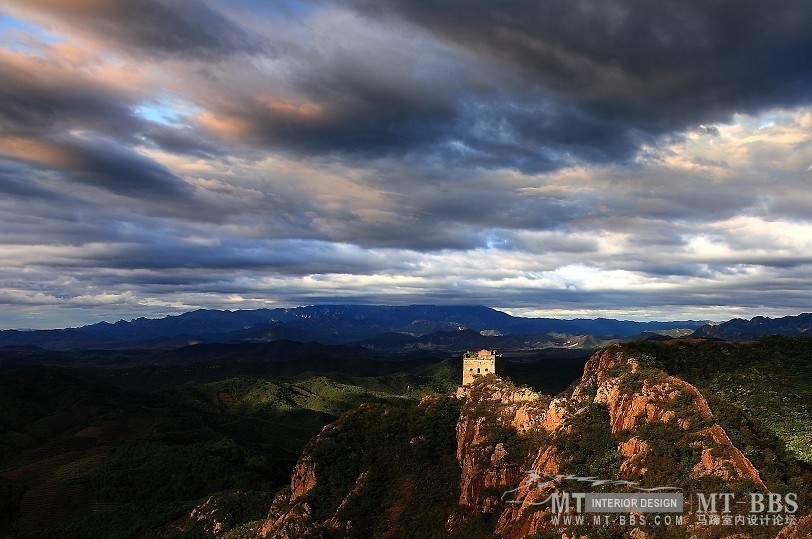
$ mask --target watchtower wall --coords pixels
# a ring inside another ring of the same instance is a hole
[[[463,355],[463,371],[462,384],[465,385],[473,382],[476,377],[498,372],[501,362],[501,356],[494,351],[486,350],[481,350],[477,352],[468,352]]]

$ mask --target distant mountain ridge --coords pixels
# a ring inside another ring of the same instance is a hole
[[[743,341],[754,340],[766,336],[774,335],[793,336],[807,336],[812,337],[812,313],[804,313],[799,315],[774,318],[758,316],[748,320],[738,318],[719,324],[707,324],[697,329],[690,337],[694,338],[717,339],[731,341]]]
[[[20,346],[33,345],[52,349],[120,347],[175,347],[197,342],[266,342],[282,338],[303,342],[316,341],[328,344],[345,344],[372,338],[389,333],[401,333],[413,338],[441,331],[457,330],[486,331],[503,335],[538,335],[551,333],[597,337],[603,339],[631,337],[646,332],[700,327],[704,322],[694,321],[640,322],[601,318],[564,320],[560,319],[516,317],[485,306],[446,306],[424,305],[396,306],[348,305],[314,305],[305,307],[227,311],[203,309],[157,319],[139,318],[130,321],[102,322],[78,328],[29,331],[10,330],[0,331],[0,346]]]

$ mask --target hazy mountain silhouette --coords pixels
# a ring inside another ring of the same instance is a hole
[[[284,338],[303,342],[316,341],[327,344],[339,344],[373,338],[388,333],[403,333],[413,336],[427,335],[439,331],[470,330],[474,332],[487,331],[503,335],[534,335],[552,333],[595,336],[602,339],[630,337],[644,332],[682,328],[699,328],[703,322],[691,321],[667,322],[636,322],[601,318],[567,320],[517,317],[483,306],[445,306],[423,305],[398,306],[336,305],[318,305],[286,309],[239,310],[235,311],[199,310],[157,319],[139,318],[130,321],[104,322],[76,328],[30,331],[0,330],[0,346],[34,345],[51,349],[146,347],[176,347],[198,342],[265,342]]]
[[[788,316],[775,319],[761,316],[754,317],[750,320],[736,318],[724,323],[704,325],[696,330],[690,337],[695,338],[718,339],[722,340],[739,341],[752,340],[771,335],[798,336],[812,336],[812,314],[806,313],[795,316]]]

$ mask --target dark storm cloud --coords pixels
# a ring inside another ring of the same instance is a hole
[[[455,166],[517,169],[524,172],[549,171],[580,163],[628,163],[643,145],[655,145],[661,135],[729,119],[730,114],[808,101],[812,84],[812,37],[806,30],[812,22],[812,9],[807,2],[719,2],[571,1],[461,2],[336,0],[321,3],[331,24],[286,25],[297,30],[270,24],[264,32],[279,45],[273,54],[255,42],[263,23],[251,20],[251,31],[222,15],[225,5],[213,8],[198,2],[135,2],[104,0],[79,3],[45,0],[23,8],[51,14],[65,24],[138,51],[163,51],[167,58],[210,57],[242,50],[253,57],[177,68],[180,84],[214,116],[232,124],[228,142],[260,150],[283,151],[305,156],[340,155],[348,161],[416,153]],[[188,129],[153,129],[145,135],[165,150],[203,156],[214,155],[201,134]],[[371,18],[353,18],[336,11],[335,4],[349,6]],[[269,70],[260,66],[269,56],[281,61]],[[101,106],[98,117],[124,116]],[[303,16],[317,18],[309,8]]]
[[[121,137],[128,137],[140,122],[129,110],[135,98],[122,89],[93,79],[73,66],[32,56],[12,55],[0,51],[0,72],[4,73],[0,87],[0,135],[41,136],[78,127]]]
[[[252,119],[254,135],[260,144],[288,149],[304,154],[324,154],[337,153],[380,156],[405,153],[417,147],[429,146],[450,137],[455,114],[451,105],[427,96],[411,95],[389,90],[364,87],[374,85],[374,80],[354,81],[353,87],[333,87],[337,95],[328,97],[318,105],[322,111],[312,118],[302,115],[292,115],[286,112],[259,108],[240,112],[243,117]]]
[[[197,59],[215,59],[239,52],[269,52],[268,48],[260,37],[252,34],[203,2],[195,0],[28,0],[25,7],[60,19],[85,31],[90,32],[112,43],[116,43],[121,51],[136,55],[144,54],[165,57],[173,56]]]
[[[0,192],[8,196],[30,200],[34,199],[43,200],[50,202],[58,201],[60,198],[52,191],[44,188],[34,181],[32,177],[36,175],[36,172],[12,161],[0,158]]]
[[[503,95],[475,103],[476,115],[467,119],[462,102],[457,102],[454,135],[437,134],[441,140],[455,137],[471,150],[474,164],[513,166],[523,170],[542,170],[564,165],[569,161],[605,162],[629,158],[641,143],[651,143],[654,137],[690,126],[727,120],[732,113],[807,102],[812,94],[812,5],[802,1],[758,2],[648,1],[535,1],[493,2],[489,0],[438,2],[427,0],[349,0],[343,1],[376,19],[401,18],[434,33],[435,37],[462,45],[492,63],[511,67],[520,75],[520,84],[507,87]],[[482,138],[470,133],[474,124],[484,125]],[[549,106],[536,106],[546,94]],[[431,129],[426,138],[431,141],[436,132]]]
[[[370,18],[366,20],[332,14],[337,21],[323,29],[315,25],[311,35],[294,37],[295,46],[281,46],[288,81],[242,79],[257,85],[251,98],[224,90],[211,111],[241,126],[233,141],[305,155],[339,155],[352,160],[407,155],[429,156],[453,167],[513,168],[528,173],[550,171],[580,163],[630,163],[642,146],[655,146],[663,136],[702,124],[713,135],[713,123],[728,120],[733,112],[755,112],[767,108],[808,102],[812,91],[812,36],[806,31],[812,21],[812,7],[802,2],[745,3],[564,1],[460,2],[336,0],[335,4],[349,5]],[[285,84],[296,100],[274,94],[274,88]],[[241,74],[221,71],[213,75],[229,82]],[[411,23],[413,28],[397,24],[402,19]],[[255,66],[243,65],[242,70],[252,72]]]
[[[187,129],[148,122],[132,112],[141,95],[139,91],[94,75],[59,57],[57,49],[45,49],[50,57],[0,52],[0,69],[3,73],[3,82],[0,86],[0,154],[29,165],[17,170],[9,164],[3,171],[3,190],[28,191],[31,196],[63,197],[33,181],[50,171],[70,181],[95,186],[119,195],[149,199],[171,198],[180,203],[193,191],[170,170],[132,149],[135,144],[147,144],[200,154],[213,149],[212,144],[201,140]],[[81,61],[93,67],[92,57],[83,57]]]
[[[634,155],[641,144],[653,142],[653,137],[622,123],[611,123],[589,113],[575,103],[547,95],[527,96],[506,96],[503,91],[498,98],[463,105],[454,134],[458,146],[443,149],[448,160],[463,165],[491,168],[509,167],[528,173],[545,172],[584,162],[597,164],[626,160]]]
[[[29,254],[26,263],[30,269],[46,273],[56,271],[73,282],[72,289],[91,288],[110,290],[136,288],[143,293],[177,293],[183,290],[200,293],[237,293],[262,288],[257,283],[266,278],[280,283],[287,280],[298,280],[303,277],[331,273],[344,273],[358,277],[373,275],[381,271],[405,271],[412,255],[407,254],[401,262],[394,262],[381,255],[358,248],[317,241],[289,240],[248,242],[235,238],[226,246],[217,245],[211,246],[194,245],[170,234],[165,237],[152,237],[149,241],[100,243],[81,246],[43,248],[41,252]]]
[[[600,97],[630,102],[644,96],[643,106],[674,100],[677,107],[689,104],[692,111],[704,101],[717,104],[727,99],[808,98],[810,90],[804,83],[809,81],[812,38],[807,30],[812,19],[812,8],[804,0],[781,0],[767,3],[756,0],[708,2],[700,0],[668,0],[654,3],[643,0],[534,1],[491,2],[486,0],[439,2],[431,0],[345,0],[347,4],[357,6],[374,16],[391,12],[435,32],[440,37],[456,41],[499,60],[508,61],[534,77],[534,82],[588,102],[600,103]]]
[[[527,91],[513,74],[474,58],[461,58],[450,51],[422,42],[407,44],[411,62],[401,62],[402,51],[367,59],[368,50],[360,50],[348,57],[302,55],[291,58],[297,69],[293,90],[304,103],[276,101],[272,97],[247,99],[237,95],[229,102],[214,103],[213,111],[227,119],[236,120],[242,128],[235,141],[258,148],[279,149],[303,156],[325,155],[345,157],[348,163],[367,158],[414,156],[439,160],[452,167],[514,168],[528,173],[553,170],[581,162],[604,163],[627,159],[634,155],[641,144],[655,142],[652,133],[599,117],[578,104],[540,89]],[[394,48],[397,42],[383,45]]]
[[[181,200],[192,194],[192,189],[184,182],[166,167],[128,148],[104,139],[78,140],[58,140],[57,147],[65,154],[65,160],[61,163],[61,169],[68,180],[89,185],[103,189],[115,194],[149,199],[166,197]]]
[[[52,170],[67,181],[92,186],[117,195],[165,202],[167,198],[182,202],[194,192],[185,182],[164,166],[134,151],[130,148],[102,138],[80,138],[68,136],[57,136],[50,139],[40,140],[30,144],[30,149],[23,147],[24,151],[18,152],[17,159],[43,171]]]
[[[212,141],[207,139],[189,126],[179,127],[156,123],[144,127],[143,136],[160,149],[172,154],[180,154],[205,158],[216,157],[222,153],[222,148]]]
[[[452,54],[432,41],[413,37],[397,30],[387,33],[381,28],[366,30],[356,18],[345,15],[323,28],[299,30],[302,34],[278,38],[296,41],[273,63],[237,61],[216,70],[190,74],[200,82],[189,83],[189,92],[200,93],[211,106],[207,110],[223,124],[205,124],[215,131],[223,125],[234,128],[225,133],[229,142],[266,150],[291,152],[300,156],[343,155],[350,161],[358,157],[401,156],[417,149],[427,149],[455,138],[459,113],[456,94],[468,92],[467,85],[476,74],[464,61],[456,62]],[[215,99],[210,99],[214,87],[218,89]],[[242,82],[235,87],[234,80]]]
[[[0,135],[39,139],[57,136],[65,136],[68,131],[78,129],[104,135],[129,145],[141,143],[150,144],[169,152],[209,157],[219,153],[216,145],[188,126],[170,125],[147,121],[133,112],[143,96],[139,88],[129,88],[113,80],[104,80],[59,59],[57,51],[47,51],[54,56],[46,59],[30,56],[0,54],[0,70],[3,74],[3,82],[0,86]],[[86,58],[86,62],[92,66],[94,59]]]

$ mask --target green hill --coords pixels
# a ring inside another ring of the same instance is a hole
[[[665,370],[684,379],[698,387],[707,396],[734,405],[742,410],[753,421],[754,429],[763,426],[784,441],[789,449],[805,462],[812,463],[812,339],[774,336],[747,343],[708,341],[639,341],[622,345],[629,353],[650,356]]]

